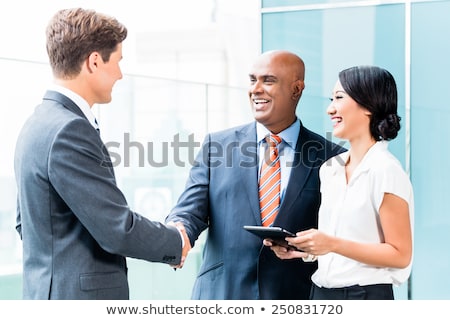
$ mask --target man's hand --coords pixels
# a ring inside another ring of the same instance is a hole
[[[180,222],[173,222],[171,221],[166,224],[170,225],[175,226],[178,230],[183,238],[183,244],[182,252],[181,261],[179,265],[172,265],[172,267],[176,269],[178,268],[182,268],[189,251],[190,251],[192,247],[191,248],[190,240],[186,232],[184,225]]]

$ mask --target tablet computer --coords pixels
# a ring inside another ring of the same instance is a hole
[[[285,238],[288,237],[293,237],[297,236],[293,233],[280,227],[273,227],[253,226],[249,226],[247,225],[242,228],[248,231],[261,238],[262,239],[270,239],[274,244],[282,246],[290,249],[299,250],[295,247],[289,245]]]

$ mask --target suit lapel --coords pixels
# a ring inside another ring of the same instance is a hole
[[[71,99],[64,95],[58,92],[49,90],[45,94],[43,100],[54,101],[58,103],[65,108],[88,121],[87,117],[85,115],[82,111]],[[102,166],[108,167],[114,179],[115,177],[114,171],[111,159],[108,150],[101,140],[101,136],[96,133],[95,137],[97,137],[101,143],[102,155],[105,159],[102,159]]]
[[[279,213],[285,211],[289,211],[294,201],[302,191],[314,165],[317,149],[315,148],[308,148],[308,141],[312,141],[308,130],[301,125],[299,136],[296,147],[293,166],[285,193],[283,201],[281,204]],[[276,218],[275,223],[276,225],[277,220]]]
[[[252,123],[236,132],[236,141],[239,141],[238,155],[232,159],[238,159],[233,165],[238,167],[239,177],[240,181],[244,184],[245,196],[252,209],[252,212],[255,218],[256,224],[261,224],[259,205],[258,184],[258,158],[256,136],[256,123]]]

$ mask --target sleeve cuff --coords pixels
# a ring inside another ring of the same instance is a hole
[[[318,257],[314,255],[310,254],[308,254],[308,256],[304,258],[301,259],[305,262],[314,262],[316,261]]]

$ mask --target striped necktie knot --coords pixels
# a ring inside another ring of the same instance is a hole
[[[265,151],[264,156],[264,161],[268,166],[272,167],[275,163],[276,160],[277,162],[278,154],[278,146],[281,142],[282,140],[279,136],[270,134],[272,135],[265,136],[265,140],[268,145],[268,146]]]
[[[270,147],[277,147],[279,143],[280,144],[282,140],[279,136],[271,134],[271,135],[266,136],[266,142],[268,143]]]
[[[266,136],[266,141],[268,145],[266,151],[266,155],[261,167],[261,172],[259,184],[259,192],[261,216],[263,226],[272,226],[279,209],[280,203],[280,196],[281,174],[280,164],[277,146],[282,140],[279,136],[275,135]]]

